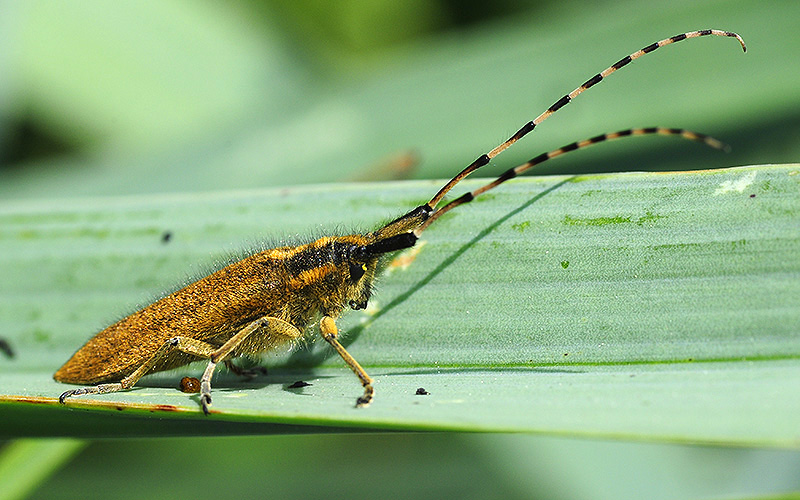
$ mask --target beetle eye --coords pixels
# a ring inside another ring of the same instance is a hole
[[[360,263],[350,262],[349,265],[350,277],[351,281],[355,282],[359,280],[364,274],[366,270],[366,265]]]

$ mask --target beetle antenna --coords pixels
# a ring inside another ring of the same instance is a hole
[[[480,156],[453,178],[427,203],[427,207],[431,210],[435,209],[447,193],[462,180],[476,170],[487,164],[494,158],[530,132],[542,122],[586,90],[595,85],[611,74],[630,63],[634,60],[654,51],[660,47],[678,42],[687,39],[710,35],[736,38],[746,53],[746,46],[741,36],[733,32],[713,29],[706,29],[684,33],[667,38],[651,44],[621,59],[601,72],[595,75],[568,94],[564,95],[546,110],[533,120],[528,122],[507,140],[490,151]]]
[[[612,133],[603,134],[581,141],[577,141],[552,151],[540,155],[518,166],[508,170],[491,182],[473,191],[469,192],[451,201],[431,214],[428,219],[413,232],[417,237],[431,224],[440,217],[457,206],[470,202],[476,197],[486,192],[536,166],[548,160],[576,150],[585,148],[592,145],[625,137],[655,134],[669,136],[677,136],[703,143],[707,146],[729,152],[729,146],[710,136],[683,129],[655,127],[628,129]]]

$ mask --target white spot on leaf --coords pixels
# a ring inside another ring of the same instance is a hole
[[[756,177],[756,171],[751,171],[735,180],[730,180],[720,183],[719,187],[714,191],[714,196],[734,191],[739,193],[743,192],[746,188],[752,184]]]

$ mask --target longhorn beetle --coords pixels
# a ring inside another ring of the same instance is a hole
[[[442,187],[429,201],[372,232],[367,233],[324,237],[307,244],[281,247],[255,253],[197,281],[102,330],[73,355],[54,375],[56,381],[77,384],[98,384],[66,391],[58,398],[62,404],[70,396],[113,392],[131,388],[145,374],[175,368],[200,359],[208,360],[200,385],[202,410],[208,415],[211,404],[211,380],[218,363],[224,363],[235,373],[241,373],[230,361],[237,356],[252,356],[301,339],[310,330],[309,325],[318,318],[322,338],[329,343],[358,377],[365,391],[356,401],[356,407],[368,406],[374,397],[373,380],[340,343],[336,320],[346,308],[364,309],[368,303],[379,260],[387,254],[414,246],[422,232],[445,213],[506,181],[551,158],[604,141],[629,136],[650,134],[675,135],[721,149],[727,147],[709,136],[681,129],[655,127],[630,129],[596,136],[540,155],[523,164],[508,170],[493,181],[438,208],[446,194],[465,177],[485,165],[577,96],[634,60],[663,46],[687,39],[710,35],[736,38],[745,52],[747,47],[741,37],[733,32],[707,29],[680,34],[654,43],[621,59],[561,98],[504,142],[476,159]]]

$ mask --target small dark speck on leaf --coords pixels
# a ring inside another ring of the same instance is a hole
[[[294,389],[306,387],[313,385],[310,383],[308,383],[304,381],[297,381],[287,387],[289,389]]]
[[[421,387],[416,390],[415,395],[430,395],[430,393],[423,388]]]
[[[172,232],[168,231],[164,231],[161,236],[161,240],[163,244],[169,243],[172,237]]]
[[[752,194],[748,197],[753,198],[757,197],[756,196],[756,194]]]
[[[15,354],[9,343],[4,339],[0,338],[0,351],[1,351],[10,358],[14,358]]]

